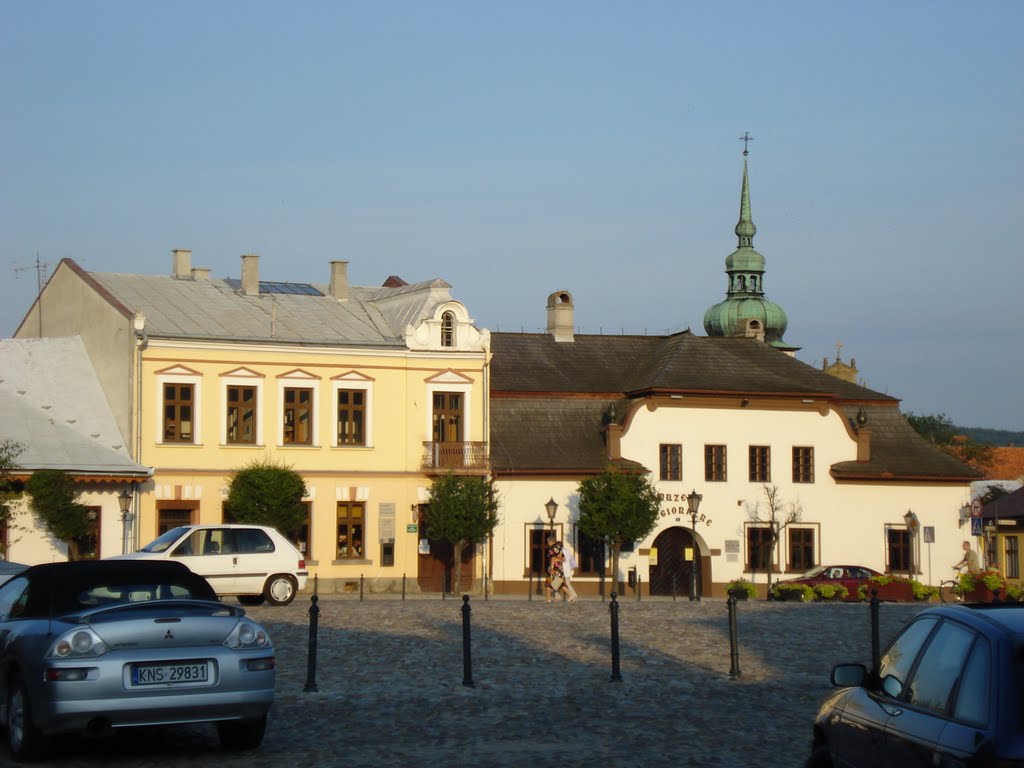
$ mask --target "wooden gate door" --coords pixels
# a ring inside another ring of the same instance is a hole
[[[450,543],[444,540],[430,538],[425,506],[420,508],[419,523],[419,540],[426,539],[429,547],[429,553],[418,554],[417,581],[421,592],[440,592],[451,593],[454,587],[452,570],[454,558],[454,548]],[[463,551],[460,578],[460,591],[468,591],[473,585],[475,545],[470,544]]]
[[[685,559],[685,550],[690,547],[694,547],[698,565],[700,561],[700,554],[696,549],[691,531],[683,527],[672,527],[659,534],[653,545],[657,552],[657,565],[650,565],[649,591],[653,595],[675,595],[685,596],[689,594],[691,573],[693,564]],[[697,595],[701,594],[702,590],[700,567],[697,571]]]

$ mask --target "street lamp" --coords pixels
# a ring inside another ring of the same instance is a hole
[[[691,568],[690,591],[689,599],[692,601],[700,601],[700,597],[697,592],[697,576],[696,572],[698,560],[698,553],[696,531],[696,525],[698,514],[700,504],[702,500],[702,495],[697,493],[695,489],[686,497],[692,524],[692,546],[693,558],[691,562]]]
[[[554,523],[558,507],[558,503],[554,501],[552,496],[545,505],[546,510],[550,525],[550,530],[553,537],[554,534]]]
[[[129,533],[131,529],[131,525],[133,516],[130,510],[132,502],[132,496],[126,487],[118,497],[118,500],[121,513],[122,531],[122,554],[128,554],[128,549]]]

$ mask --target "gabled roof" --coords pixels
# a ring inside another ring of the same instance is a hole
[[[449,284],[439,279],[395,287],[349,287],[349,299],[333,299],[325,285],[313,284],[262,282],[259,295],[247,295],[239,289],[239,280],[197,277],[183,278],[166,275],[155,275],[85,272],[70,260],[64,261],[120,304],[145,315],[147,332],[151,338],[162,338],[337,345],[404,346],[406,325],[416,325],[432,315],[438,304],[451,300]]]
[[[898,399],[833,377],[755,339],[697,336],[688,331],[666,336],[626,336],[576,335],[573,342],[556,342],[550,334],[491,333],[492,392],[624,393],[669,392],[761,394],[831,397],[861,401],[897,403]]]
[[[550,334],[492,333],[491,338],[491,460],[495,473],[517,473],[545,467],[552,471],[600,471],[608,464],[604,425],[611,404],[622,418],[631,399],[660,394],[763,396],[823,400],[840,408],[852,426],[859,410],[863,407],[872,433],[870,461],[841,462],[830,469],[837,480],[875,480],[968,481],[979,476],[972,469],[930,445],[912,429],[898,409],[898,399],[829,375],[755,339],[694,336],[689,331],[668,336],[625,336],[575,335],[573,342],[556,342]],[[626,456],[624,464],[640,467]]]
[[[1024,486],[984,505],[982,517],[986,519],[1024,519]]]
[[[24,448],[14,460],[20,468],[30,471],[41,469],[59,469],[73,474],[121,477],[148,477],[152,471],[133,462],[116,424],[89,358],[78,336],[67,338],[25,339],[0,339],[0,438],[14,440]]]

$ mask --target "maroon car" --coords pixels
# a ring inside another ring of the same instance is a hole
[[[855,601],[859,599],[858,591],[871,577],[881,575],[878,571],[862,566],[844,565],[825,565],[816,567],[793,579],[781,580],[776,584],[805,584],[812,587],[819,585],[844,586],[848,592],[846,600]]]

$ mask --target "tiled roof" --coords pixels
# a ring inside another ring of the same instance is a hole
[[[840,405],[851,422],[863,406],[872,432],[870,462],[841,462],[831,468],[837,479],[864,479],[971,480],[978,474],[927,443],[911,428],[897,408],[898,399],[839,379],[754,339],[702,337],[687,332],[666,336],[610,336],[576,335],[573,342],[557,342],[548,334],[492,333],[491,421],[492,465],[497,473],[539,469],[600,471],[607,463],[602,420],[613,402],[620,417],[626,412],[625,400],[654,393],[735,394],[824,398]]]
[[[24,450],[14,459],[18,466],[26,470],[57,469],[72,473],[141,477],[149,476],[149,470],[132,461],[81,340],[77,337],[38,339],[0,339],[0,439],[10,439],[20,443]]]
[[[755,339],[703,337],[684,332],[668,336],[624,336],[576,335],[574,342],[557,342],[548,334],[491,333],[491,347],[493,354],[492,391],[523,392],[632,393],[663,391],[834,396],[845,399],[897,403],[895,398],[833,377]]]
[[[983,517],[987,519],[997,519],[1024,518],[1024,488],[1020,488],[984,505],[983,510]]]

